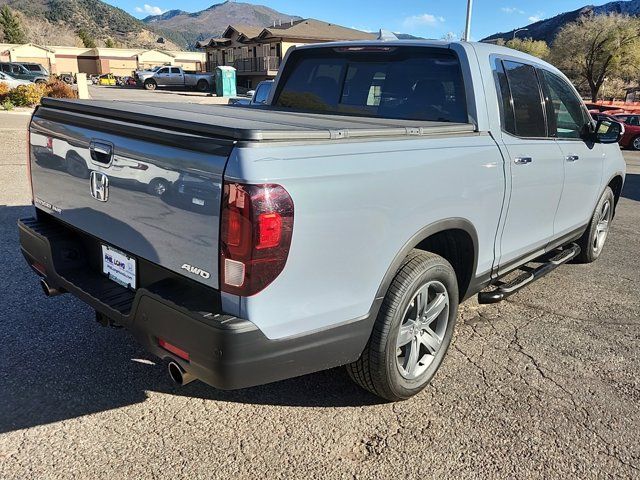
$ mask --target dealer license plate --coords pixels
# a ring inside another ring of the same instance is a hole
[[[112,247],[106,245],[102,245],[102,265],[103,273],[107,275],[111,280],[127,288],[135,289],[137,284],[136,281],[136,260],[128,255]]]

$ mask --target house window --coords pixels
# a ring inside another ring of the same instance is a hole
[[[233,63],[234,61],[234,49],[232,48],[228,48],[226,54],[227,52],[227,59],[226,57],[227,63]]]
[[[269,44],[265,44],[261,47],[263,47],[263,56],[266,57],[270,56],[271,52],[270,53],[271,47],[271,45]]]
[[[249,51],[248,47],[242,47],[241,50],[241,58],[245,59],[248,58],[249,58]]]

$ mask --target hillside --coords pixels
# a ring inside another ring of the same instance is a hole
[[[78,32],[84,28],[95,40],[98,45],[102,45],[110,38],[117,46],[132,47],[179,49],[178,44],[171,42],[172,36],[170,32],[157,31],[152,27],[147,26],[123,10],[106,4],[99,0],[0,0],[0,7],[6,4],[18,13],[27,33],[29,42],[57,45],[79,43]],[[165,44],[158,44],[157,39],[161,36],[168,40]]]
[[[619,13],[634,16],[640,16],[640,0],[631,0],[629,1],[615,1],[599,6],[586,6],[576,10],[563,13],[549,19],[543,20],[524,26],[527,30],[519,33],[519,37],[529,37],[535,40],[543,40],[551,44],[558,31],[566,24],[574,21],[583,15],[588,15],[592,14],[599,15],[613,13]],[[508,32],[497,33],[486,38],[482,41],[493,40],[501,38],[505,40],[513,39],[515,29]]]
[[[175,38],[181,38],[187,44],[191,46],[197,41],[202,39],[221,35],[229,24],[261,27],[270,25],[276,22],[302,19],[301,17],[285,14],[265,6],[238,2],[227,1],[213,6],[199,12],[191,13],[180,10],[171,10],[160,15],[146,17],[143,21],[146,26],[152,27],[157,31],[171,32]]]

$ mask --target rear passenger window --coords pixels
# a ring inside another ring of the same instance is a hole
[[[533,66],[510,61],[503,61],[504,66],[513,104],[513,108],[515,120],[515,135],[522,137],[546,137],[547,135],[542,100],[535,68]]]
[[[178,68],[171,68],[171,73],[174,74],[178,74],[180,73],[180,69]]]
[[[503,130],[516,136],[514,112],[513,111],[513,104],[505,71],[501,60],[496,60],[496,79],[499,97],[500,114],[501,118],[501,123]]]

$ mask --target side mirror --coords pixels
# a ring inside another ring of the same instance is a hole
[[[600,119],[597,123],[595,128],[594,137],[595,142],[605,144],[617,143],[624,134],[624,127],[622,123],[604,119]]]

